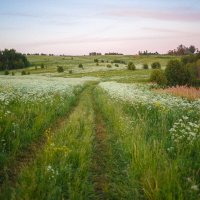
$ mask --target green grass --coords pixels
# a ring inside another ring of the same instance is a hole
[[[0,129],[1,133],[0,138],[1,141],[0,146],[0,174],[1,182],[6,178],[7,168],[15,163],[15,158],[21,151],[25,151],[33,142],[39,140],[40,137],[43,136],[45,129],[50,126],[58,117],[65,115],[69,112],[72,106],[76,104],[78,94],[82,91],[77,89],[76,95],[71,96],[65,95],[61,97],[59,94],[56,94],[52,97],[51,102],[38,101],[32,102],[24,102],[19,99],[15,100],[7,106],[2,106],[0,111],[2,115],[0,122]],[[67,100],[63,104],[63,98]]]
[[[93,151],[94,125],[94,114],[91,106],[91,96],[87,93],[91,91],[91,88],[87,88],[80,97],[80,102],[68,119],[62,122],[62,126],[53,133],[49,130],[46,131],[48,139],[47,143],[42,151],[32,165],[24,169],[20,175],[16,184],[16,188],[12,188],[8,183],[4,185],[4,189],[1,195],[0,194],[1,199],[68,199],[94,199],[94,192],[90,172],[91,162]]]
[[[164,69],[167,63],[170,59],[180,58],[173,56],[167,56],[163,55],[155,56],[130,56],[126,55],[106,56],[102,55],[102,56],[53,56],[45,56],[29,55],[31,56],[27,56],[29,61],[34,66],[25,69],[25,71],[29,72],[32,74],[49,73],[53,73],[57,72],[57,66],[63,66],[64,70],[68,73],[68,70],[72,69],[77,69],[79,64],[82,63],[84,68],[85,67],[95,67],[97,63],[94,63],[94,59],[104,60],[104,63],[100,62],[99,61],[99,66],[103,66],[104,67],[109,63],[116,59],[125,61],[127,65],[129,63],[127,62],[132,62],[137,66],[135,67],[141,68],[143,64],[147,63],[149,65],[149,69],[152,62],[160,62]],[[10,70],[16,73],[16,75],[20,75],[22,70]],[[45,65],[44,70],[40,67],[42,63]],[[1,72],[2,75],[5,72]],[[37,69],[34,68],[36,67]]]
[[[170,146],[170,136],[168,131],[172,126],[182,115],[186,114],[176,110],[172,112],[165,112],[161,111],[156,107],[148,111],[147,107],[140,105],[135,106],[114,101],[102,91],[99,88],[96,92],[96,100],[107,124],[109,139],[110,155],[109,160],[111,167],[108,172],[109,186],[108,193],[109,199],[137,199],[199,199],[199,191],[191,189],[193,185],[199,185],[199,170],[198,166],[200,155],[199,156],[200,147],[199,143],[192,147],[188,146],[184,150],[180,147],[179,154],[172,154],[167,151],[167,147]],[[199,116],[197,112],[194,118]]]

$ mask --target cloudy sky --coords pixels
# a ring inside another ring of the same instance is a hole
[[[87,54],[92,51],[103,52],[120,52],[126,54],[135,54],[140,50],[157,51],[164,53],[176,47],[180,44],[188,45],[192,44],[200,48],[200,0],[133,0],[103,0],[99,1],[89,0],[36,0],[32,1],[24,0],[0,0],[0,49],[9,48],[14,48],[19,51],[26,53],[48,53],[78,55]]]

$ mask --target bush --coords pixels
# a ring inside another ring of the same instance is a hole
[[[41,67],[41,69],[44,69],[44,64],[42,62]]]
[[[151,68],[154,69],[161,69],[161,64],[159,62],[155,62],[151,64]]]
[[[9,71],[7,70],[5,70],[4,75],[9,75]]]
[[[108,64],[107,67],[108,68],[112,68],[112,65]]]
[[[26,71],[22,70],[24,71],[21,71],[21,75],[26,75]]]
[[[97,61],[96,66],[99,66],[99,63]]]
[[[59,73],[64,72],[64,68],[61,66],[57,66],[57,72]]]
[[[165,74],[167,79],[168,85],[172,86],[181,85],[185,85],[192,81],[191,78],[192,77],[190,72],[189,70],[189,66],[185,66],[178,60],[170,60],[167,65],[166,69],[165,70]]]
[[[115,64],[115,67],[119,67],[119,64]]]
[[[69,74],[72,74],[74,72],[71,70],[69,70]]]
[[[162,85],[163,86],[167,84],[167,80],[165,75],[163,71],[160,69],[154,69],[151,74],[150,79],[151,82],[155,82],[159,85]]]
[[[104,60],[101,60],[102,63],[104,63]]]
[[[148,64],[143,64],[143,69],[148,69],[149,68]]]
[[[100,61],[98,59],[94,59],[94,62],[97,63]]]
[[[12,76],[16,75],[15,74],[15,72],[12,72]]]
[[[127,69],[128,67],[128,70],[135,70],[136,68],[133,62],[129,62],[128,65]]]
[[[79,64],[78,67],[83,69],[83,65],[81,64]]]

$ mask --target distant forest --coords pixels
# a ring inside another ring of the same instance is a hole
[[[16,69],[25,68],[29,66],[30,66],[30,64],[25,55],[24,55],[20,53],[16,52],[17,51],[13,49],[7,50],[9,49],[4,49],[6,50],[0,51],[0,71],[5,70],[9,70]]]

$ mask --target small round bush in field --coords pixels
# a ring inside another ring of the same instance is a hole
[[[148,64],[144,63],[146,64],[143,64],[143,69],[148,69],[149,68]]]
[[[97,63],[100,61],[98,59],[94,59],[94,62]]]
[[[101,60],[102,63],[104,63],[104,60]]]
[[[81,64],[79,64],[78,67],[83,69],[83,65]]]
[[[99,63],[97,61],[96,66],[99,66]]]
[[[112,65],[108,64],[107,67],[108,68],[112,68]]]
[[[135,70],[136,68],[133,62],[129,62],[128,65],[127,69],[128,67],[128,70]]]
[[[115,67],[119,67],[119,64],[115,64]]]
[[[57,66],[57,72],[62,73],[60,72],[64,72],[64,68],[61,66]]]
[[[12,72],[12,76],[16,75],[15,74],[15,72]]]
[[[9,75],[9,71],[7,70],[5,70],[4,75]]]
[[[44,69],[44,64],[42,62],[41,67],[41,69]]]
[[[150,79],[150,81],[155,82],[159,85],[166,85],[167,81],[167,80],[164,73],[161,69],[154,69],[151,74]]]
[[[69,70],[69,74],[72,74],[74,72],[71,70]]]
[[[154,69],[161,69],[161,64],[159,62],[155,62],[151,64],[151,68]]]
[[[26,75],[26,71],[22,70],[24,71],[21,71],[21,75]]]

